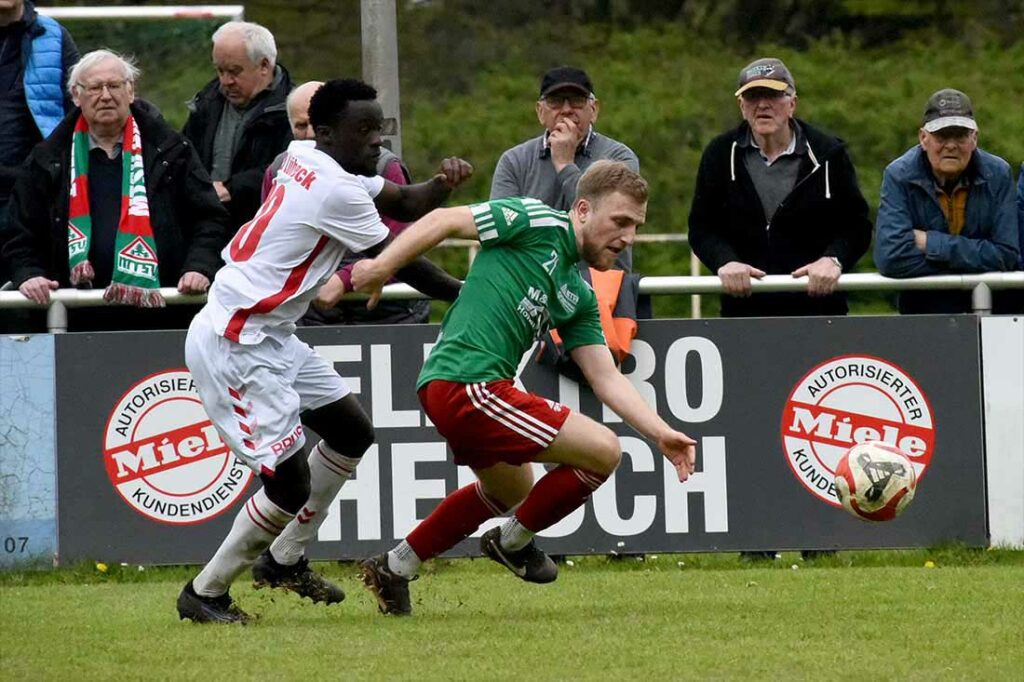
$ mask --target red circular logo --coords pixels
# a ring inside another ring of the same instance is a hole
[[[808,490],[820,499],[834,506],[840,506],[833,482],[840,457],[855,444],[867,441],[882,441],[899,449],[911,459],[919,481],[925,472],[934,452],[935,429],[930,406],[924,393],[912,378],[899,367],[883,359],[861,355],[848,355],[830,359],[816,366],[797,383],[786,402],[782,415],[781,432],[783,448],[792,472]]]
[[[104,462],[110,481],[124,500],[139,513],[158,522],[179,525],[202,523],[227,510],[242,495],[253,475],[251,470],[235,458],[222,439],[203,408],[191,376],[186,369],[163,371],[142,379],[125,393],[111,412],[104,433]]]

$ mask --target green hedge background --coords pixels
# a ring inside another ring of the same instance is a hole
[[[427,178],[444,156],[459,155],[473,162],[477,174],[455,197],[459,204],[487,198],[494,165],[503,150],[540,132],[533,110],[540,76],[548,67],[570,63],[588,70],[603,106],[597,128],[634,148],[652,188],[646,232],[684,232],[701,150],[712,137],[741,120],[733,93],[739,68],[758,56],[782,57],[796,77],[799,97],[797,115],[847,140],[863,191],[874,211],[884,166],[914,144],[926,97],[942,86],[964,90],[974,102],[982,147],[1020,167],[1024,151],[1024,1],[982,0],[973,4],[937,1],[891,2],[887,0],[814,1],[694,0],[690,2],[599,0],[488,3],[466,1],[398,3],[404,158],[416,177]],[[174,126],[185,122],[184,102],[212,76],[208,38],[216,24],[198,20],[179,22],[65,22],[83,52],[104,45],[136,56],[143,71],[138,94],[157,103]],[[279,59],[298,81],[360,75],[359,2],[261,1],[246,3],[246,17],[270,27],[278,40]],[[652,275],[688,274],[690,257],[684,244],[635,246],[635,270]],[[855,314],[893,310],[889,295],[857,292],[851,298]],[[655,299],[655,312],[660,317],[689,315],[689,295]],[[437,257],[456,274],[465,273],[465,253],[447,251]],[[704,315],[716,315],[717,297],[704,297]],[[873,271],[869,252],[856,269]]]

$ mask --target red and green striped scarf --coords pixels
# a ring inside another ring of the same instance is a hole
[[[150,221],[140,135],[134,119],[130,114],[125,125],[122,146],[122,191],[120,219],[115,240],[114,268],[111,283],[104,292],[104,299],[110,302],[150,308],[164,306],[165,302],[159,291],[159,273],[156,246]],[[80,115],[74,130],[71,154],[68,250],[72,285],[87,288],[95,277],[94,269],[88,260],[92,230],[88,192],[89,136],[88,123]]]

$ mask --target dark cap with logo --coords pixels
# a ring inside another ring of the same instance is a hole
[[[928,100],[924,113],[922,126],[926,132],[933,133],[944,128],[959,127],[974,130],[978,129],[974,116],[972,104],[967,95],[960,91],[953,89],[943,89],[934,93]]]
[[[766,88],[778,91],[787,91],[792,94],[796,92],[795,82],[791,73],[782,61],[776,58],[761,58],[749,64],[740,71],[738,82],[738,88],[734,96],[740,96],[743,92],[755,88]]]
[[[575,90],[587,96],[594,94],[593,85],[588,75],[582,70],[574,67],[562,66],[550,70],[542,77],[540,88],[540,97],[544,97],[555,91],[562,90]]]

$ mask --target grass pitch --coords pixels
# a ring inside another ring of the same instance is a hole
[[[241,606],[261,619],[253,626],[204,626],[178,621],[173,603],[194,568],[111,567],[103,574],[90,565],[49,572],[0,573],[0,669],[8,680],[135,679],[403,679],[738,679],[752,677],[798,679],[1020,679],[1024,661],[1024,552],[945,549],[926,551],[845,553],[805,563],[794,553],[766,565],[744,565],[733,555],[663,555],[641,559],[573,558],[552,586],[527,585],[484,559],[429,562],[422,578],[413,584],[414,616],[404,619],[379,616],[372,598],[356,581],[354,564],[320,563],[317,568],[343,585],[349,598],[335,607],[315,606],[283,592],[254,591],[244,579],[231,592]]]

